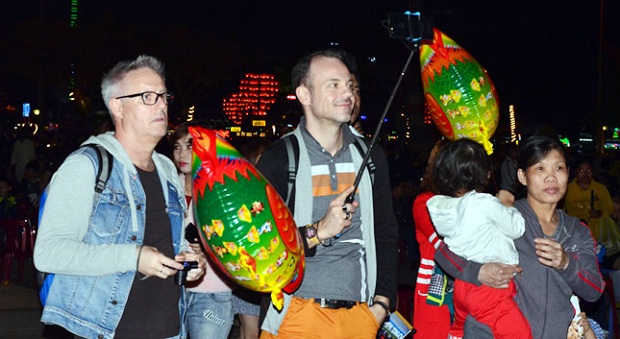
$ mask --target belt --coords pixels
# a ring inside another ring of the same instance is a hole
[[[314,302],[319,303],[321,308],[337,309],[344,308],[349,309],[361,303],[357,301],[338,300],[332,299],[319,298],[314,298]]]

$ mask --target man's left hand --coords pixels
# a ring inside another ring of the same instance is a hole
[[[381,324],[386,320],[387,314],[387,313],[383,307],[377,304],[373,304],[373,305],[369,307],[369,309],[373,314],[377,320],[378,323]]]

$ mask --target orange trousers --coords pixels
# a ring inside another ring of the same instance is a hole
[[[274,335],[264,330],[261,332],[260,339],[281,338],[299,339],[302,338],[331,339],[335,338],[344,339],[375,339],[380,325],[366,303],[362,303],[349,309],[344,308],[336,309],[321,308],[319,304],[312,299],[307,300],[301,298],[293,297],[286,315],[280,327],[278,335]]]

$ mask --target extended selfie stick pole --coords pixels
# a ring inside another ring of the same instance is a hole
[[[363,161],[357,174],[354,184],[354,189],[352,193],[346,199],[345,203],[352,203],[354,200],[354,195],[357,190],[364,170],[366,166],[370,156],[372,148],[375,144],[385,118],[388,112],[395,95],[399,87],[412,59],[416,52],[416,48],[413,48],[398,79],[384,110],[377,125],[374,133],[372,137],[366,153],[364,156]]]

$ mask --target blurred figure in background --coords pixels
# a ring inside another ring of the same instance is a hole
[[[32,129],[28,126],[24,126],[19,131],[17,140],[14,141],[10,160],[11,172],[17,182],[21,181],[27,164],[33,159],[34,159],[36,154],[35,149],[35,144],[31,137]]]
[[[569,183],[564,201],[564,210],[570,215],[578,218],[589,227],[593,237],[600,243],[604,243],[610,240],[618,240],[616,239],[607,239],[608,231],[600,229],[604,223],[613,223],[611,216],[614,210],[613,202],[607,187],[594,179],[593,167],[589,160],[583,158],[578,160],[575,170],[575,178]],[[620,270],[620,248],[612,248],[608,243],[601,267],[609,269]]]
[[[520,194],[517,198],[517,192],[521,186],[517,179],[517,166],[518,147],[515,143],[510,143],[507,147],[506,153],[504,158],[501,163],[500,170],[500,190],[505,190],[511,192],[517,199],[521,197]]]
[[[5,219],[11,219],[19,217],[19,210],[18,205],[17,198],[12,192],[12,187],[11,180],[5,177],[0,177],[0,220]]]
[[[567,192],[565,197],[564,208],[567,213],[580,219],[587,224],[591,231],[594,238],[598,240],[598,225],[600,220],[604,217],[609,217],[613,211],[613,203],[609,192],[606,186],[593,179],[594,175],[592,165],[587,159],[581,159],[576,163],[575,175],[574,179],[568,184]]]

